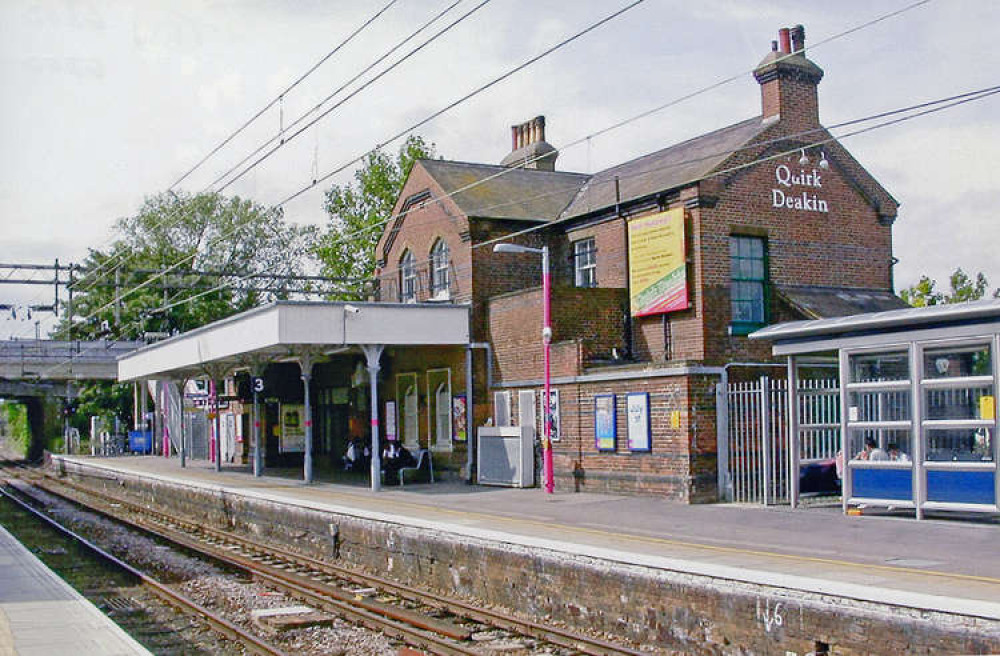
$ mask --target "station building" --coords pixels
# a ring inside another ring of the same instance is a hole
[[[748,341],[748,334],[767,325],[796,319],[816,319],[905,307],[893,293],[892,228],[899,204],[819,122],[818,86],[825,73],[806,56],[804,28],[783,29],[753,73],[762,100],[756,116],[593,174],[558,171],[543,116],[511,127],[512,150],[498,164],[424,159],[414,164],[377,246],[377,292],[368,303],[320,306],[283,304],[242,315],[141,350],[122,362],[123,379],[223,377],[238,369],[259,373],[267,406],[261,419],[267,466],[311,461],[313,450],[335,464],[351,434],[359,431],[374,442],[396,439],[431,454],[436,474],[482,483],[493,454],[510,460],[512,452],[476,452],[478,427],[524,427],[529,452],[542,431],[543,313],[542,261],[537,253],[495,252],[500,242],[549,251],[551,267],[551,399],[556,488],[660,496],[693,504],[720,499],[717,385],[762,370],[783,372],[766,343]],[[249,435],[251,419],[242,412],[240,435]],[[247,459],[248,449],[233,449],[228,457]],[[539,481],[521,470],[518,485]],[[519,462],[538,467],[538,452]]]
[[[496,242],[549,249],[553,280],[551,296],[551,363],[554,467],[557,487],[607,492],[654,494],[685,502],[708,502],[719,498],[715,389],[722,378],[748,375],[759,364],[774,363],[767,344],[749,342],[746,335],[768,324],[905,307],[893,293],[892,229],[899,203],[820,125],[817,87],[825,73],[805,55],[804,28],[784,29],[753,73],[762,95],[759,115],[590,175],[556,170],[558,151],[546,141],[543,116],[512,127],[512,150],[499,164],[436,160],[416,162],[377,247],[379,300],[403,303],[461,303],[469,305],[471,339],[485,346],[476,362],[478,403],[475,424],[529,424],[541,433],[543,289],[540,255],[493,252]],[[392,361],[397,390],[434,388],[431,378],[446,364],[404,356]],[[425,394],[398,404],[414,417],[436,414]]]

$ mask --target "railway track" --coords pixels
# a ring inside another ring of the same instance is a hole
[[[144,619],[126,622],[126,629],[143,637],[142,643],[155,649],[157,654],[190,653],[192,649],[202,649],[207,653],[247,653],[265,656],[282,656],[286,653],[174,590],[154,577],[123,561],[82,536],[69,529],[8,491],[0,488],[0,495],[40,523],[137,582],[144,591],[182,613],[208,625],[213,631],[239,646],[221,645],[217,641],[204,640],[194,646],[189,642],[177,644],[177,636],[182,633],[188,634],[192,627],[189,623],[170,618],[165,620],[162,613],[144,613]],[[149,609],[149,599],[136,598],[135,591],[115,586],[105,587],[103,591],[114,590],[114,594],[107,596],[101,595],[105,604],[117,615],[136,614],[139,606]],[[155,635],[168,636],[172,644],[156,640]],[[87,567],[76,562],[74,568]],[[122,589],[129,590],[127,595],[120,594]],[[64,548],[56,546],[56,552]],[[46,548],[53,549],[49,543]]]
[[[46,491],[195,553],[202,554],[302,601],[310,606],[347,619],[430,653],[448,655],[512,652],[562,655],[581,654],[596,656],[636,655],[648,652],[562,628],[528,620],[509,613],[407,586],[395,581],[324,561],[269,544],[263,544],[238,534],[209,527],[32,470],[14,471],[19,478]]]

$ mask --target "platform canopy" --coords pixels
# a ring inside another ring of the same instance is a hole
[[[230,371],[250,367],[256,362],[271,362],[297,358],[304,353],[322,356],[366,345],[427,346],[466,345],[469,340],[469,305],[318,302],[280,301],[233,316],[140,349],[121,357],[118,362],[118,379],[122,382],[147,379],[192,378],[204,375],[210,369]]]

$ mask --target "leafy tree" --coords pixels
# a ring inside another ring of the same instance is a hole
[[[289,284],[279,276],[301,273],[314,229],[287,225],[280,209],[267,209],[250,200],[210,193],[191,195],[168,192],[147,198],[136,214],[119,220],[115,225],[116,239],[106,251],[92,250],[83,265],[85,272],[75,285],[74,314],[88,318],[84,325],[73,326],[73,338],[107,336],[138,339],[146,332],[182,332],[256,306],[271,299],[286,297]],[[275,275],[279,278],[250,278],[252,274]],[[59,328],[65,335],[70,325],[67,318]],[[260,292],[262,281],[274,291]]]
[[[328,226],[314,251],[321,262],[324,275],[361,281],[371,280],[375,267],[375,248],[381,235],[384,222],[389,218],[400,191],[416,160],[434,157],[434,144],[428,145],[422,137],[410,136],[401,146],[395,158],[380,150],[370,153],[356,172],[354,183],[341,186],[335,185],[326,193],[325,208],[330,218]],[[365,292],[359,287],[356,292],[337,295],[345,299],[361,299]]]
[[[905,302],[914,307],[922,307],[943,304],[959,303],[981,299],[989,293],[990,287],[986,277],[981,271],[976,275],[975,280],[971,279],[961,268],[957,268],[949,277],[950,293],[935,291],[936,281],[922,275],[919,282],[901,291],[900,296]],[[1000,287],[992,292],[992,298],[1000,298]]]

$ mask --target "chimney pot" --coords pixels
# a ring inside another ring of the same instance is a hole
[[[792,45],[792,52],[802,53],[805,48],[805,38],[804,27],[800,24],[791,29],[790,33]]]
[[[774,40],[772,40],[771,44],[771,48],[772,52],[777,52],[778,48],[778,41]]]
[[[512,144],[512,151],[517,150],[517,126],[511,126]]]
[[[791,52],[790,37],[790,28],[782,28],[779,30],[780,52],[784,54],[788,54]]]

